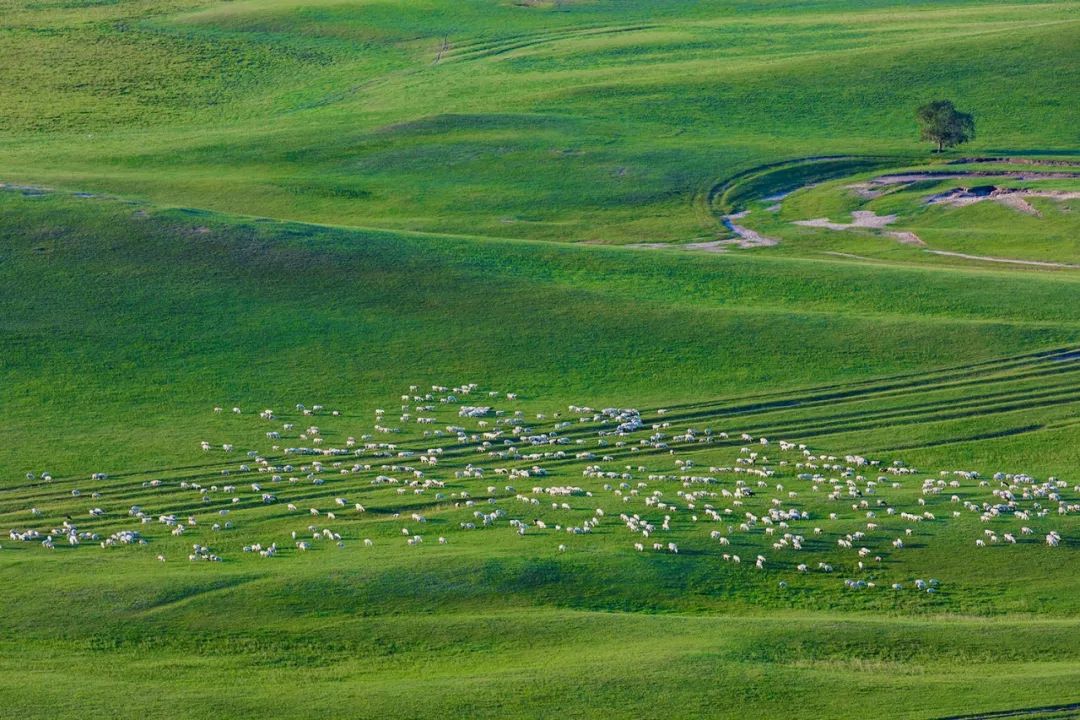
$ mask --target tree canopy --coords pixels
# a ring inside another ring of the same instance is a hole
[[[952,147],[963,143],[975,137],[975,127],[974,118],[971,114],[958,111],[951,100],[936,100],[919,107],[915,114],[919,124],[921,139],[936,143],[938,152],[942,151],[947,147]]]

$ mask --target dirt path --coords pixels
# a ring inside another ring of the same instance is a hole
[[[993,177],[1021,181],[1030,181],[1048,179],[1080,179],[1080,172],[1044,172],[986,171],[952,172],[948,171],[918,171],[914,172],[878,176],[868,182],[878,186],[909,183],[925,180],[936,180]]]
[[[682,244],[664,243],[640,243],[627,245],[627,247],[650,249],[666,249],[687,250],[717,253],[722,253],[733,247],[748,249],[760,247],[770,247],[779,244],[778,240],[764,236],[749,228],[735,223],[734,221],[748,215],[749,210],[721,217],[723,225],[737,237],[733,238]]]
[[[1080,269],[1080,265],[1056,262],[1015,259],[987,256],[973,255],[964,253],[940,250],[928,250],[926,252],[939,255],[955,257],[972,260],[1000,263],[1047,267],[1075,269]]]
[[[873,258],[850,253],[835,251],[822,251],[823,254],[865,261],[875,262],[876,260]]]
[[[755,231],[744,226],[737,224],[733,221],[749,215],[749,210],[726,216],[722,218],[723,225],[737,235],[739,240],[732,240],[718,241],[729,244],[735,244],[742,248],[765,247],[779,245],[779,240],[763,236]]]
[[[889,231],[884,234],[899,241],[900,243],[914,246],[925,247],[926,243],[914,233],[909,231]]]
[[[1017,709],[960,715],[955,715],[939,718],[939,720],[1003,720],[1009,718],[1018,718],[1044,716],[1052,716],[1060,718],[1075,717],[1072,713],[1080,713],[1080,703]],[[1069,713],[1068,716],[1062,713]]]

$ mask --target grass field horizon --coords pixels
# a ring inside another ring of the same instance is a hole
[[[617,243],[695,238],[717,232],[715,221],[686,208],[715,181],[766,163],[816,155],[861,154],[926,157],[914,130],[913,107],[942,92],[978,112],[980,133],[970,153],[1075,156],[1074,100],[1076,3],[907,7],[893,2],[862,4],[854,14],[844,2],[779,8],[773,3],[700,3],[691,10],[645,3],[506,4],[480,0],[419,12],[412,3],[328,3],[288,1],[271,3],[120,3],[83,10],[83,3],[15,10],[7,45],[26,52],[18,37],[48,27],[57,37],[58,59],[40,66],[12,65],[4,83],[17,102],[4,105],[6,140],[0,147],[6,179],[140,195],[152,201],[303,221],[477,235]],[[127,80],[103,72],[97,57],[122,62],[135,76]],[[30,92],[36,80],[56,92]],[[168,65],[159,54],[181,50]],[[110,90],[124,86],[124,104]]]
[[[0,576],[0,717],[402,717],[1059,719],[1080,716],[1080,276],[1080,2],[1021,2],[522,0],[0,0]],[[915,107],[943,97],[976,116],[976,138],[940,154],[918,138]]]

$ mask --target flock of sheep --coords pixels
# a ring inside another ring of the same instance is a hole
[[[535,413],[495,407],[519,404],[515,393],[483,392],[473,385],[411,387],[392,411],[376,409],[366,430],[350,436],[335,429],[350,420],[320,405],[292,407],[287,418],[268,408],[255,414],[216,406],[213,413],[237,418],[214,423],[250,437],[257,422],[260,442],[250,449],[228,438],[201,441],[197,449],[208,464],[197,477],[116,481],[100,471],[89,475],[90,492],[73,479],[55,479],[48,473],[26,474],[33,488],[57,488],[54,501],[20,509],[0,508],[0,516],[19,523],[8,530],[10,540],[56,551],[57,547],[159,545],[158,562],[173,559],[178,538],[185,536],[188,561],[221,562],[226,538],[243,536],[242,553],[263,558],[302,555],[321,546],[370,548],[381,543],[453,545],[455,534],[482,533],[495,542],[518,536],[549,536],[551,552],[565,552],[594,536],[624,537],[626,551],[678,554],[687,544],[723,563],[785,573],[781,588],[799,574],[834,574],[852,591],[877,587],[882,568],[919,544],[930,543],[937,529],[956,520],[966,530],[973,553],[1011,545],[1063,547],[1070,518],[1080,515],[1080,488],[1058,478],[999,473],[987,478],[965,469],[925,473],[900,462],[816,452],[804,444],[701,427],[661,408],[646,415],[634,409],[572,406],[557,412]],[[915,578],[887,584],[892,590],[938,591],[939,580]],[[121,504],[120,496],[138,497],[139,504]]]

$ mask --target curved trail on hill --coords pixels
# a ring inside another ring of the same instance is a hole
[[[1043,261],[1003,258],[999,257],[974,255],[952,251],[936,250],[927,249],[925,252],[940,255],[979,261],[1047,267],[1074,269],[1080,269],[1080,265],[1048,261]]]
[[[1080,717],[1080,703],[1067,704],[980,713],[960,715],[954,715],[938,718],[938,720],[1005,720],[1011,718],[1040,718],[1065,720],[1065,718],[1073,718]]]

